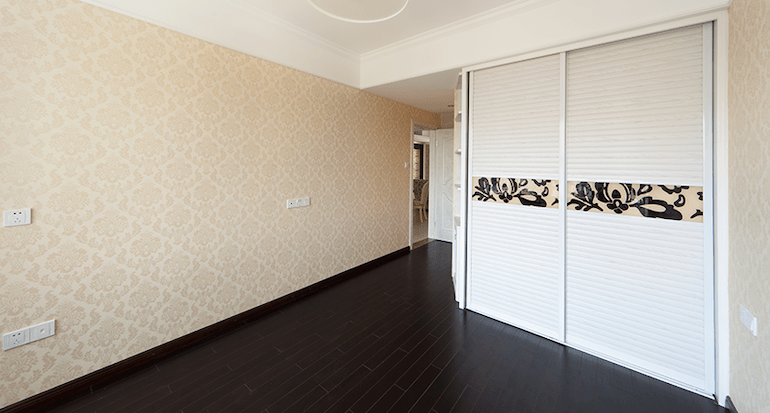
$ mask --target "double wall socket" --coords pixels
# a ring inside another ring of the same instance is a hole
[[[55,320],[51,320],[46,322],[9,333],[3,335],[3,350],[7,350],[45,338],[49,337],[55,334]]]
[[[4,227],[27,225],[31,224],[31,211],[30,207],[25,209],[11,210],[4,211]]]
[[[310,204],[310,199],[311,198],[307,197],[305,198],[291,199],[287,200],[287,209],[294,208],[309,206]]]

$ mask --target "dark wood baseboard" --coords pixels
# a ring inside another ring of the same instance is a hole
[[[299,299],[363,273],[387,262],[410,253],[410,248],[406,247],[318,282],[279,298],[163,344],[93,372],[0,409],[0,413],[33,412],[44,412],[97,390],[162,360],[173,356],[191,347],[210,340],[253,320],[264,316]]]
[[[737,409],[733,403],[729,395],[726,398],[726,405],[725,407],[732,413],[738,413]]]

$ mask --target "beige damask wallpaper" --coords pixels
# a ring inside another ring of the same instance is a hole
[[[730,10],[729,76],[730,194],[730,270],[729,289],[730,311],[730,360],[731,368],[730,395],[740,413],[757,413],[770,411],[770,206],[770,186],[752,184],[770,179],[770,0],[734,0]],[[740,305],[744,305],[758,320],[758,337],[753,336],[740,320]]]
[[[33,208],[33,225],[0,229],[0,330],[6,332],[56,318],[56,336],[0,353],[0,407],[50,388],[408,245],[409,171],[411,120],[438,128],[442,117],[367,93],[72,0],[2,0],[0,10],[0,209]],[[287,198],[311,197],[311,207],[286,210]]]

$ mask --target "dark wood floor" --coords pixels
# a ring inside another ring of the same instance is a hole
[[[311,296],[231,332],[59,408],[55,412],[306,412],[617,412],[727,412],[712,401],[469,311],[458,310],[454,301],[450,271],[451,244],[432,242],[380,267]]]

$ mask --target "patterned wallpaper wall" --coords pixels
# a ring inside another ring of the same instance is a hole
[[[729,64],[730,214],[730,270],[729,289],[730,311],[730,395],[740,413],[752,413],[767,412],[770,401],[770,206],[770,187],[751,183],[770,180],[770,74],[770,0],[734,0],[730,9]],[[753,336],[740,320],[740,305],[744,305],[758,320],[758,337]]]
[[[56,336],[0,353],[0,407],[40,392],[408,245],[409,193],[411,120],[438,128],[440,116],[72,0],[3,0],[0,11],[0,209],[33,208],[33,225],[0,229],[0,330],[6,332],[57,318]],[[311,207],[286,210],[286,198],[311,197]]]

